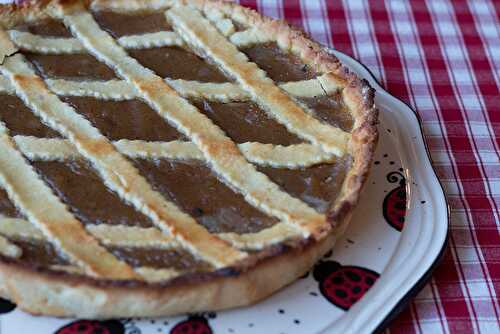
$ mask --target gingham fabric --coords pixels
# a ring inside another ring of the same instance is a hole
[[[370,0],[264,0],[260,1],[240,0],[241,4],[256,9],[266,15],[282,18],[303,29],[320,42],[350,55],[365,64],[388,91],[408,104],[417,111],[423,121],[424,133],[436,171],[444,187],[451,210],[449,246],[441,263],[426,286],[389,327],[388,332],[395,333],[500,333],[500,161],[500,21],[500,0],[396,0],[392,1]]]
[[[435,169],[445,189],[451,211],[449,244],[443,259],[430,281],[401,314],[390,325],[386,332],[396,333],[500,333],[500,95],[500,0],[494,0],[269,0],[240,0],[240,4],[256,9],[266,15],[281,18],[303,29],[320,42],[352,56],[365,64],[388,91],[408,104],[417,111],[423,121],[424,133]]]

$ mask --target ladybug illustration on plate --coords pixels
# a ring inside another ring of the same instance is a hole
[[[345,310],[349,310],[352,305],[361,299],[364,294],[370,289],[378,278],[379,274],[371,270],[356,266],[343,266],[337,262],[333,261],[320,261],[315,267],[313,273],[314,278],[318,281],[321,294],[330,302],[336,306]]]
[[[406,192],[406,181],[404,176],[399,172],[392,172],[387,175],[387,180],[391,183],[399,183],[399,186],[388,193],[384,200],[383,205],[383,213],[384,217],[388,224],[398,231],[402,231],[405,221],[407,199]]]
[[[8,300],[1,298],[0,299],[0,314],[3,314],[8,313],[12,311],[16,308],[16,305]]]
[[[67,325],[61,328],[54,333],[57,334],[125,334],[125,327],[120,321],[114,320],[105,321],[87,320],[78,320]]]
[[[192,316],[187,319],[177,324],[171,329],[170,334],[212,334],[213,332],[206,318],[201,316]]]

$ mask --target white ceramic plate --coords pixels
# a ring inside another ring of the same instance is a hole
[[[247,333],[285,334],[302,333],[366,333],[381,330],[413,294],[418,292],[442,252],[446,241],[448,222],[448,209],[442,189],[431,166],[423,140],[419,122],[414,112],[403,103],[385,92],[362,65],[348,56],[333,51],[343,62],[362,77],[366,78],[377,91],[376,103],[380,110],[380,140],[372,170],[360,203],[347,232],[336,244],[331,255],[320,262],[310,274],[266,300],[252,307],[229,311],[151,320],[129,319],[119,321],[95,322],[37,317],[33,317],[16,309],[6,301],[0,301],[0,312],[7,312],[0,316],[0,334],[32,333],[45,334],[72,334],[77,326],[101,327],[101,334],[131,334],[170,333],[174,334]],[[366,294],[358,301],[352,304],[367,290]]]

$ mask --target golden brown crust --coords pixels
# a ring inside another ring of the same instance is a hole
[[[367,177],[378,137],[377,126],[378,112],[374,104],[374,92],[365,80],[361,80],[344,66],[322,46],[310,40],[304,33],[294,29],[284,22],[266,18],[255,12],[232,3],[208,0],[183,0],[179,2],[203,8],[215,8],[242,24],[259,28],[275,36],[279,46],[292,52],[321,73],[328,73],[325,84],[341,82],[346,85],[344,92],[345,102],[353,112],[355,122],[348,150],[353,159],[353,164],[347,175],[338,198],[332,204],[327,214],[328,220],[335,228],[321,241],[297,240],[273,246],[233,268],[228,268],[204,274],[185,274],[167,282],[152,283],[129,281],[97,280],[93,278],[31,267],[16,261],[0,256],[0,292],[2,296],[13,300],[23,309],[35,314],[47,314],[57,316],[77,316],[91,318],[101,318],[139,316],[152,316],[220,309],[251,304],[271,294],[280,288],[292,282],[306,271],[326,252],[332,247],[336,237],[344,230],[359,199],[360,191]],[[92,1],[64,0],[26,1],[21,5],[0,5],[0,26],[6,29],[23,22],[46,18],[48,9],[56,3],[63,3],[68,6],[76,2],[91,6]],[[98,0],[99,7],[104,7],[115,2],[110,0]]]
[[[4,29],[8,29],[16,25],[26,22],[34,21],[46,18],[48,18],[47,7],[55,2],[52,0],[42,0],[38,1],[32,0],[34,1],[25,1],[18,3],[6,4],[0,5],[0,27],[3,27]]]

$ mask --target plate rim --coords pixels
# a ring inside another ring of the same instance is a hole
[[[401,104],[406,113],[413,115],[418,126],[418,131],[423,143],[426,157],[431,167],[431,177],[434,178],[439,186],[438,194],[444,201],[446,209],[446,219],[442,222],[446,224],[446,232],[439,250],[432,262],[426,270],[413,285],[396,303],[378,323],[373,328],[372,333],[382,333],[424,287],[432,279],[432,274],[442,260],[449,241],[450,207],[442,182],[438,177],[433,162],[428,145],[425,139],[423,127],[423,122],[420,116],[410,105],[393,95],[381,86],[378,80],[370,69],[365,65],[356,59],[340,51],[330,48],[327,50],[337,56],[346,67],[350,67],[350,62],[360,67],[365,73],[359,73],[353,69],[352,70],[363,79],[367,80],[376,92],[375,94],[383,93],[385,97],[393,102]],[[333,324],[323,329],[326,331],[331,328]],[[345,63],[344,59],[349,61]]]

